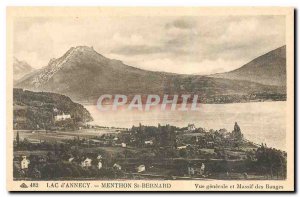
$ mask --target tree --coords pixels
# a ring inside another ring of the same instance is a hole
[[[19,134],[19,130],[17,133],[16,139],[17,147],[19,147],[20,141]]]
[[[232,134],[233,136],[236,141],[239,141],[243,139],[243,135],[239,126],[237,123],[238,122],[235,122],[234,129],[232,132]]]
[[[186,158],[188,154],[186,149],[182,149],[180,150],[179,151],[179,156],[185,158]]]
[[[261,173],[268,174],[273,178],[275,174],[278,177],[285,178],[286,176],[286,167],[287,162],[285,153],[279,150],[273,148],[269,148],[265,146],[261,146],[261,147],[257,149],[256,154],[258,171],[259,170],[263,172]]]
[[[24,171],[23,171],[18,167],[15,165],[13,165],[13,177],[16,178],[21,178],[25,177],[25,175]]]

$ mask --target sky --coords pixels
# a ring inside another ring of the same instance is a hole
[[[50,18],[20,18],[14,21],[14,34],[13,38],[14,56],[18,59],[26,62],[35,68],[46,67],[50,59],[61,57],[69,48],[77,46],[92,46],[99,53],[109,58],[121,60],[125,64],[147,70],[171,72],[185,74],[211,74],[229,71],[240,67],[255,58],[278,47],[285,45],[285,16],[264,16],[184,16],[180,17],[164,16],[143,16],[139,17],[133,16],[119,17],[115,16],[111,17],[85,18],[71,17],[60,18],[56,17]]]

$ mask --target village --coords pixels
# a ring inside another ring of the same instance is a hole
[[[264,144],[259,145],[246,140],[237,122],[230,133],[226,129],[214,130],[207,130],[203,128],[198,128],[193,124],[189,124],[185,127],[181,128],[169,125],[147,126],[140,124],[129,129],[115,128],[105,128],[93,125],[84,125],[78,129],[81,133],[93,129],[93,134],[77,135],[76,131],[67,138],[60,138],[66,131],[45,131],[41,130],[31,131],[16,131],[16,136],[14,142],[14,178],[19,179],[35,179],[39,180],[76,178],[81,179],[120,179],[124,178],[139,179],[249,179],[256,178],[266,179],[268,173],[259,171],[258,153],[271,149]],[[53,117],[56,122],[61,122],[72,119],[69,114],[62,113]],[[278,166],[277,178],[284,177],[284,166]],[[283,160],[285,154],[274,150]],[[99,131],[108,130],[112,131],[103,134]],[[55,140],[50,140],[54,135],[58,135]]]

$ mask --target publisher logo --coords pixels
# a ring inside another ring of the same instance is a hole
[[[28,188],[28,186],[24,183],[23,183],[19,186],[22,188]]]

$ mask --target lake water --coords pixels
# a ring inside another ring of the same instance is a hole
[[[124,127],[129,128],[133,125],[137,126],[140,123],[144,125],[151,125],[155,126],[159,123],[163,125],[166,124],[182,127],[186,126],[190,123],[194,123],[196,127],[200,127],[208,129],[213,129],[217,130],[223,128],[227,129],[227,131],[232,131],[235,122],[238,123],[245,137],[249,140],[258,143],[266,143],[269,147],[273,147],[285,150],[286,148],[286,102],[259,102],[255,103],[245,103],[223,104],[200,104],[200,111],[188,111],[184,112],[180,111],[168,111],[152,110],[147,112],[129,111],[122,110],[118,111],[107,111],[103,112],[99,111],[95,105],[85,105],[86,109],[90,112],[94,119],[94,124],[105,126]]]

